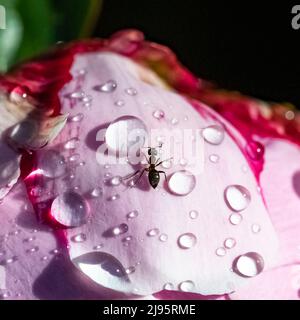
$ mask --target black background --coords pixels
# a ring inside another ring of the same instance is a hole
[[[224,88],[236,90],[263,99],[280,102],[288,101],[293,103],[300,109],[300,31],[292,30],[291,21],[293,16],[291,12],[293,5],[300,4],[300,0],[292,2],[282,0],[275,2],[259,1],[253,2],[214,1],[202,0],[198,1],[184,0],[178,1],[154,0],[150,1],[144,0],[106,0],[95,32],[95,36],[107,37],[116,31],[126,28],[136,28],[144,32],[147,39],[169,46],[178,56],[183,63],[198,76],[215,82]]]

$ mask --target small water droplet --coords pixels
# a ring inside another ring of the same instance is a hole
[[[214,163],[214,164],[219,162],[220,158],[218,155],[214,154],[213,154],[209,156],[209,160],[213,163]]]
[[[190,280],[186,280],[188,281],[181,282],[178,287],[180,291],[185,292],[192,292],[194,290],[195,286],[194,282]]]
[[[147,233],[148,236],[150,237],[154,237],[158,235],[159,233],[159,229],[157,228],[152,228],[154,229],[150,229]]]
[[[84,116],[82,113],[80,113],[74,116],[69,117],[69,121],[72,122],[81,122],[83,120]]]
[[[85,95],[84,92],[80,91],[77,91],[70,94],[70,96],[71,98],[75,99],[79,99],[83,97]]]
[[[100,244],[93,247],[94,250],[98,250],[102,249],[104,245],[102,244]]]
[[[135,88],[129,87],[131,88],[127,88],[125,91],[125,93],[131,96],[133,96],[137,95],[137,90]]]
[[[229,208],[234,211],[239,212],[245,210],[248,206],[250,204],[251,198],[250,192],[244,187],[240,185],[233,185],[226,188],[224,194],[225,201]]]
[[[221,247],[217,249],[215,253],[216,253],[217,256],[222,257],[226,255],[226,249],[222,247]]]
[[[47,261],[48,260],[48,256],[43,256],[42,258],[41,256],[41,261]]]
[[[186,159],[182,158],[181,160],[180,158],[179,164],[182,166],[187,166],[188,162]]]
[[[5,292],[0,294],[0,299],[6,299],[10,297],[12,295],[8,292]]]
[[[158,120],[159,120],[163,119],[165,115],[164,112],[165,111],[159,110],[155,110],[152,115],[153,115],[154,118]]]
[[[261,230],[261,229],[260,225],[257,224],[253,224],[251,227],[252,232],[255,234],[259,233]]]
[[[115,227],[112,229],[112,233],[114,236],[118,236],[127,232],[128,230],[129,229],[127,224],[123,223],[124,224],[120,224],[120,225]]]
[[[243,277],[252,277],[256,276],[262,272],[264,268],[264,261],[263,257],[259,254],[255,252],[250,252],[236,258],[233,263],[233,270],[238,274]]]
[[[34,236],[32,237],[30,237],[23,240],[24,243],[28,243],[36,240],[36,237]]]
[[[106,200],[111,201],[115,201],[119,199],[120,199],[120,195],[119,194],[115,194],[113,195],[107,198],[109,199]]]
[[[164,169],[170,169],[172,166],[172,160],[167,160],[165,161],[161,164]]]
[[[199,215],[199,212],[195,210],[191,210],[189,213],[190,218],[193,219],[197,219]]]
[[[225,248],[230,249],[234,248],[236,244],[236,240],[233,238],[227,238],[224,242],[224,244]]]
[[[15,262],[19,259],[18,258],[17,256],[13,256],[4,260],[4,264],[7,265]]]
[[[132,236],[128,236],[124,238],[123,237],[122,242],[124,242],[124,243],[132,241],[133,237]]]
[[[224,130],[221,126],[217,125],[213,125],[203,129],[202,134],[202,135],[206,142],[207,142],[214,145],[218,145],[222,143],[224,139],[225,133],[224,135]]]
[[[114,103],[117,107],[121,107],[125,105],[125,101],[123,100],[118,100]]]
[[[80,155],[78,154],[74,154],[67,159],[71,162],[75,162],[79,161],[80,157]]]
[[[177,125],[179,121],[178,120],[177,118],[172,118],[171,123],[173,125]]]
[[[239,225],[242,221],[243,217],[239,214],[235,213],[235,214],[230,215],[229,220],[232,225]]]
[[[93,198],[95,198],[100,197],[103,193],[103,189],[99,187],[95,188],[90,192],[92,193],[90,193]]]
[[[54,249],[50,251],[50,254],[55,255],[59,254],[59,250],[58,249]]]
[[[51,215],[56,221],[65,226],[72,227],[78,227],[86,223],[89,215],[89,209],[88,205],[86,201],[82,196],[77,193],[73,191],[68,191],[56,197],[51,206]]]
[[[264,155],[264,146],[260,143],[256,141],[252,140],[247,144],[246,149],[247,154],[251,159],[255,161],[259,161],[263,159]]]
[[[174,173],[173,173],[169,179],[168,184],[169,188],[171,192],[177,195],[183,196],[187,195],[193,191],[196,185],[196,179],[194,175],[190,172],[185,170],[181,170]]]
[[[84,102],[84,104],[89,104],[93,99],[91,95],[87,95],[82,98],[82,102]]]
[[[118,186],[121,184],[122,178],[120,176],[116,176],[112,178],[111,177],[110,184],[112,186]]]
[[[139,216],[137,215],[139,214],[137,210],[134,210],[130,212],[127,214],[127,219],[130,219],[128,220],[133,219]]]
[[[76,243],[81,243],[86,241],[87,237],[84,233],[79,233],[81,234],[78,234],[72,237],[71,240]]]
[[[168,235],[166,234],[162,234],[159,236],[159,240],[162,242],[166,242],[168,239]]]
[[[64,157],[58,152],[53,150],[50,150],[44,153],[43,153],[39,161],[39,167],[42,171],[44,176],[51,178],[55,178],[63,176],[66,172],[66,166]]]
[[[65,149],[68,150],[72,150],[76,148],[79,142],[79,139],[77,138],[72,138],[66,142],[64,146]]]
[[[163,290],[174,290],[174,285],[171,283],[166,283],[165,285],[164,283]]]
[[[130,274],[134,273],[136,269],[135,268],[134,266],[130,266],[130,267],[125,269],[126,274]]]
[[[37,246],[33,247],[29,249],[26,250],[27,253],[34,253],[38,251],[40,249],[38,248],[40,247]]]
[[[110,93],[116,90],[117,86],[117,84],[114,80],[110,80],[100,85],[95,86],[93,89],[96,91],[98,91],[106,93]]]
[[[189,249],[196,245],[197,241],[197,240],[196,236],[192,233],[187,233],[180,235],[178,239],[178,244],[180,248],[185,249]]]

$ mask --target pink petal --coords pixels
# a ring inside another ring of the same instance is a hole
[[[206,295],[217,295],[231,292],[240,286],[248,284],[252,281],[240,276],[231,270],[234,261],[238,256],[250,252],[257,252],[262,255],[267,269],[273,265],[277,250],[277,241],[261,196],[257,191],[257,182],[242,150],[246,141],[229,124],[203,104],[197,104],[199,114],[190,103],[178,95],[159,87],[152,86],[141,81],[135,64],[126,58],[110,53],[92,53],[76,55],[71,71],[73,78],[60,93],[63,114],[70,113],[70,122],[55,141],[41,152],[37,152],[37,170],[44,153],[53,150],[64,157],[67,165],[65,174],[53,178],[40,175],[26,181],[38,214],[42,219],[49,219],[49,208],[54,198],[69,190],[80,194],[87,201],[90,218],[89,223],[78,228],[66,230],[65,235],[70,246],[70,256],[74,264],[84,273],[95,282],[105,287],[132,294],[146,295],[161,291],[166,283],[171,283],[173,290],[179,290],[181,282],[192,281],[194,285],[185,285],[185,290]],[[199,130],[212,125],[226,126],[225,140],[219,145],[206,144],[201,138],[198,146],[202,146],[203,157],[199,156],[193,165],[177,164],[166,170],[168,177],[176,171],[186,169],[194,173],[197,182],[194,190],[186,196],[175,195],[161,182],[155,192],[144,177],[138,187],[127,189],[124,185],[112,186],[104,183],[107,173],[123,177],[135,171],[134,167],[127,163],[110,164],[109,168],[99,162],[100,129],[106,129],[111,122],[122,116],[135,116],[142,120],[148,129],[157,129],[159,134],[163,134],[163,129],[193,129],[195,135],[200,136]],[[230,185],[242,185],[251,192],[251,201],[248,208],[242,213],[243,221],[238,227],[230,224],[229,217],[233,212],[224,201],[224,191]],[[191,249],[181,249],[178,244],[179,235],[191,233],[198,239]],[[216,256],[216,250],[223,247],[226,238],[234,238],[237,244],[223,257]],[[113,80],[118,86],[110,92],[99,92],[99,86]],[[113,227],[120,226],[124,233],[119,236],[112,236]],[[254,223],[259,224],[261,231],[259,235],[252,233],[251,228]],[[188,213],[196,209],[199,213],[198,219],[191,219]],[[217,155],[221,160],[217,163],[209,162],[210,155]],[[128,220],[127,215],[135,209],[139,216]],[[163,110],[163,117],[152,116],[157,110]],[[128,246],[124,246],[126,236],[132,237]],[[78,77],[78,70],[85,70],[85,76]],[[151,229],[159,229],[151,235],[147,235]],[[84,101],[83,97],[92,97],[92,101]],[[73,120],[82,114],[80,122]],[[124,105],[118,105],[117,101],[124,101]],[[177,125],[171,119],[179,119]],[[74,93],[78,98],[69,98]],[[78,153],[79,159],[73,163]]]

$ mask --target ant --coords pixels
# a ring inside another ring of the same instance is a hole
[[[148,151],[147,153],[148,153],[149,158],[146,158],[149,166],[145,168],[138,170],[134,173],[122,179],[124,180],[132,178],[139,174],[138,178],[137,179],[134,183],[135,186],[140,180],[145,172],[149,172],[148,176],[148,180],[153,189],[155,189],[158,185],[160,181],[160,174],[164,174],[165,180],[168,181],[167,178],[166,173],[163,171],[159,171],[155,169],[164,162],[172,159],[174,158],[167,159],[162,161],[161,162],[159,158],[157,158],[158,152],[157,148],[161,148],[162,144],[159,145],[159,146],[155,148],[151,147],[147,147]]]

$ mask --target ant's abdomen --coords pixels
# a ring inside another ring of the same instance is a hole
[[[160,176],[158,171],[154,170],[153,170],[149,172],[149,176],[148,177],[150,185],[155,189],[157,186],[160,180]]]

